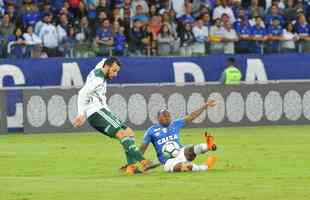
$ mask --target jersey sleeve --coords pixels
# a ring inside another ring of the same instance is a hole
[[[142,143],[147,145],[147,144],[151,143],[151,141],[152,137],[151,139],[152,128],[150,128],[145,132]]]
[[[102,79],[98,78],[95,78],[90,81],[87,81],[86,83],[79,92],[78,95],[78,114],[86,116],[86,111],[88,108],[89,103],[92,101],[90,94],[102,83]]]
[[[184,118],[180,118],[173,121],[173,126],[177,128],[183,128],[184,127],[186,123]]]

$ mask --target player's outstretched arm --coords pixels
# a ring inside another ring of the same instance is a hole
[[[205,102],[200,108],[194,111],[188,115],[186,115],[184,119],[185,119],[186,123],[189,123],[196,119],[199,115],[200,116],[203,111],[208,109],[209,108],[214,107],[216,104],[217,103],[213,100],[208,100],[210,101]]]
[[[145,133],[142,140],[141,144],[139,148],[139,152],[140,151],[142,155],[144,154],[148,147],[151,142],[152,138],[151,134],[153,129],[151,128],[149,128]]]

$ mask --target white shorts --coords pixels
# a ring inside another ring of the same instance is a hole
[[[184,147],[182,148],[181,148],[178,154],[175,158],[168,159],[164,165],[164,171],[167,172],[173,172],[173,169],[177,164],[187,162],[191,162],[187,160],[185,156],[184,151],[185,147]]]

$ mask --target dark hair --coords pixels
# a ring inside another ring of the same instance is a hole
[[[105,19],[102,19],[100,23],[102,24],[103,23],[106,21],[108,21],[110,24],[110,20],[107,18],[103,18]]]
[[[115,63],[119,66],[123,65],[122,64],[120,60],[118,58],[114,57],[110,57],[106,59],[104,63],[104,65],[106,65],[110,66],[114,63]]]
[[[162,113],[167,112],[169,112],[167,108],[162,108],[164,109],[160,109],[157,113],[157,117],[159,117]]]
[[[16,33],[18,29],[19,30],[21,31],[21,36],[23,33],[24,32],[22,27],[18,26],[16,28],[15,26],[14,32],[13,32],[16,37]]]
[[[235,58],[231,57],[230,56],[227,60],[227,62],[231,63],[235,63]]]
[[[221,15],[221,18],[225,16],[229,18],[230,18],[228,14],[224,13]]]
[[[134,23],[139,22],[141,22],[141,20],[136,18],[135,20],[134,18]]]
[[[216,18],[214,19],[213,20],[213,24],[215,25],[217,21],[221,21],[220,22],[222,21],[221,18]]]
[[[72,24],[68,24],[67,35],[70,36],[72,36],[70,34],[70,30],[71,30],[75,31],[73,32],[73,36],[77,35],[76,34],[76,29]]]
[[[288,30],[288,26],[291,25],[292,27],[292,33],[295,33],[296,32],[294,24],[290,21],[288,21],[285,25],[285,29]]]
[[[260,16],[256,16],[255,19],[256,21],[258,18],[261,19],[263,18]]]
[[[159,33],[162,35],[164,34],[164,30],[163,32],[164,27],[167,27],[168,29],[168,33],[167,31],[168,35],[171,35],[170,29],[168,25],[164,23],[165,24],[162,24],[161,28]]]

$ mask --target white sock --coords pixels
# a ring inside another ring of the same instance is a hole
[[[192,171],[205,171],[209,168],[208,167],[207,165],[199,165],[193,164],[192,167]]]
[[[194,151],[196,155],[205,153],[206,151],[207,153],[208,148],[207,144],[203,143],[202,144],[198,144],[194,145]]]

